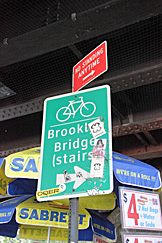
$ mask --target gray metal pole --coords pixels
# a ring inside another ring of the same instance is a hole
[[[50,239],[51,227],[48,227],[48,232],[47,239],[47,243],[51,242],[50,241]]]
[[[79,198],[71,198],[73,199],[69,199],[69,218],[68,235],[68,243],[77,243],[78,241],[78,222],[79,206]]]

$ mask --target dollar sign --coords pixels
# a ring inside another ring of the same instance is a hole
[[[126,243],[129,243],[129,239],[126,239]]]
[[[127,201],[127,194],[125,193],[123,194],[124,200],[125,204]]]

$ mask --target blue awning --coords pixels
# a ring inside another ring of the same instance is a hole
[[[39,180],[35,179],[27,179],[20,178],[16,179],[10,183],[8,185],[7,189],[7,193],[12,196],[24,195],[29,194],[35,194],[35,193],[37,189],[37,181]]]
[[[113,168],[114,174],[115,176],[114,181],[116,180],[120,183],[126,185],[139,187],[149,189],[159,189],[161,186],[161,180],[159,171],[155,168],[145,163],[130,157],[114,152],[113,153]],[[19,178],[8,184],[7,193],[10,195],[16,195],[31,194],[35,193],[36,189],[37,179],[27,179]],[[2,158],[0,161],[0,165],[2,164],[3,160]],[[113,183],[117,184],[116,182]]]
[[[4,158],[0,158],[0,169],[3,163]]]
[[[12,218],[16,208],[19,204],[27,199],[33,195],[25,195],[20,197],[19,197],[8,200],[1,203],[0,204],[0,213],[1,217],[0,218],[0,224],[2,224],[10,222]]]
[[[150,189],[159,189],[161,186],[161,182],[160,173],[157,169],[152,166],[140,161],[130,157],[114,152],[113,153],[113,166],[114,174],[117,180],[121,183],[125,185],[137,186],[140,187]]]
[[[25,195],[20,197],[19,197],[8,200],[1,203],[0,204],[0,216],[1,214],[0,221],[0,235],[11,237],[15,237],[16,235],[19,224],[16,222],[15,217],[15,210],[17,206],[32,196],[33,195]],[[87,229],[80,229],[78,232],[79,240],[82,241],[92,241],[93,239],[93,232],[95,232],[110,239],[114,239],[114,237],[116,237],[115,231],[115,227],[101,214],[97,211],[91,210],[86,210],[90,212],[91,216],[90,223]],[[97,225],[100,226],[100,230],[98,231],[95,226]]]
[[[105,237],[112,241],[116,241],[116,232],[115,227],[105,216],[101,214],[97,211],[95,210],[91,210],[87,209],[87,210],[90,214],[92,218],[92,224],[93,232],[100,235]]]
[[[3,236],[9,237],[13,238],[16,237],[18,228],[19,226],[20,225],[16,222],[15,217],[12,217],[11,221],[9,223],[1,224],[0,227],[0,235]]]

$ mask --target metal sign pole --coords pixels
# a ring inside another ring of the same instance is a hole
[[[69,198],[69,215],[68,232],[68,243],[77,243],[78,241],[78,222],[79,206],[79,198]]]
[[[68,243],[77,243],[78,241],[78,222],[79,206],[79,198],[73,198],[69,199],[69,219],[68,236]]]

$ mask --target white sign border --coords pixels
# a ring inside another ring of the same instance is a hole
[[[135,191],[143,193],[151,194],[155,194],[159,195],[158,192],[156,192],[145,190],[141,190],[140,188],[138,189],[129,187],[125,187],[119,186],[119,194],[120,210],[120,214],[122,226],[123,229],[130,229],[145,230],[160,231],[160,229],[147,228],[141,227],[137,227],[133,226],[127,227],[124,225],[123,210],[122,203],[121,195],[121,191],[122,189],[131,191]],[[161,225],[162,223],[162,217],[160,203],[160,197],[159,199],[160,214],[161,216]],[[162,227],[161,230],[162,232]]]
[[[104,190],[104,193],[98,195],[110,194],[113,190],[113,173],[112,154],[112,130],[111,111],[111,105],[110,90],[110,86],[108,85],[103,85],[97,87],[84,90],[80,92],[81,91],[67,93],[67,94],[58,95],[53,97],[46,98],[44,102],[43,115],[42,131],[41,140],[41,148],[45,147],[44,146],[44,139],[45,129],[46,109],[46,105],[47,101],[55,99],[57,99],[65,97],[72,95],[77,95],[77,94],[89,92],[93,90],[99,90],[105,88],[107,89],[107,97],[108,117],[108,123],[109,143],[109,161],[110,181],[110,189],[108,190]],[[77,194],[56,196],[37,198],[38,201],[48,201],[62,199],[72,198],[89,196],[87,192],[85,193]],[[37,191],[40,191],[41,182],[42,172],[42,163],[43,153],[43,149],[41,149],[40,154],[40,160],[39,173],[38,180]]]
[[[105,43],[106,58],[106,70],[105,70],[93,79],[91,80],[87,83],[78,89],[78,91],[87,85],[95,79],[101,75],[108,70],[108,61],[107,46],[107,42],[106,40],[104,41],[89,53],[84,57],[76,64],[75,65],[73,68],[72,77],[72,92],[74,89],[74,68],[84,59],[98,48],[104,43]]]
[[[159,239],[159,236],[162,240],[162,236],[161,233],[149,233],[145,232],[147,233],[143,232],[128,232],[130,233],[125,232],[121,232],[122,240],[123,243],[125,243],[125,238],[126,236],[139,237],[137,236],[141,237],[139,236],[145,237],[143,236],[150,237],[154,237],[154,238],[158,237]]]

